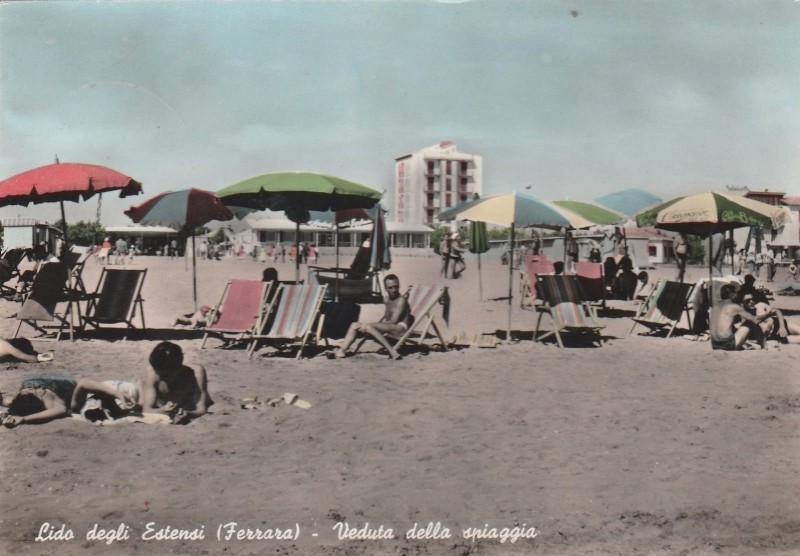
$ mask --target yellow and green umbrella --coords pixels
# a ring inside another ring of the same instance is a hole
[[[741,196],[708,191],[674,198],[637,214],[635,218],[638,226],[648,226],[705,237],[717,232],[748,226],[760,226],[771,229],[777,229],[790,221],[789,210],[784,207],[771,205]]]

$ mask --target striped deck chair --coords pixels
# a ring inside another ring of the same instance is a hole
[[[605,309],[606,297],[605,279],[603,273],[603,264],[594,262],[582,261],[577,261],[575,264],[575,274],[578,278],[582,290],[585,295],[585,301],[599,305]]]
[[[543,339],[555,335],[559,347],[564,347],[561,336],[564,333],[589,336],[594,338],[602,347],[603,343],[600,331],[605,327],[598,323],[594,314],[586,301],[576,276],[570,275],[541,275],[537,276],[537,283],[543,304],[536,307],[539,313],[534,334],[534,341]],[[539,337],[540,324],[545,313],[549,315],[553,322],[553,329]]]
[[[260,329],[262,320],[266,318],[272,305],[268,300],[274,299],[269,296],[274,285],[272,281],[247,280],[231,279],[226,283],[219,301],[213,310],[209,313],[201,348],[204,348],[209,335],[219,336],[224,339],[231,334],[241,341],[251,341],[255,333]]]
[[[326,291],[327,286],[318,284],[292,285],[285,284],[280,287],[276,296],[278,300],[274,315],[269,320],[263,319],[258,330],[253,336],[249,351],[251,357],[262,342],[282,346],[300,341],[299,349],[296,358],[301,358],[309,337],[313,334],[315,343],[321,337],[324,323],[324,316],[320,310]]]
[[[401,336],[385,335],[390,342],[394,340],[393,348],[398,351],[404,344],[413,342],[417,345],[423,346],[428,338],[438,338],[443,351],[447,351],[448,347],[441,330],[433,314],[434,309],[447,294],[447,287],[435,285],[415,285],[410,287],[407,294],[410,312],[413,319],[412,323],[408,330]],[[357,352],[363,344],[370,337],[365,337],[360,340],[353,352]]]
[[[537,301],[536,278],[537,274],[555,274],[555,268],[554,262],[542,256],[526,256],[525,261],[525,269],[524,276],[525,280],[522,287],[520,307],[532,307]]]
[[[147,268],[113,268],[103,267],[95,292],[90,294],[85,315],[81,317],[82,331],[89,325],[96,329],[108,324],[126,324],[126,328],[124,338],[126,338],[130,330],[136,328],[133,322],[138,308],[142,329],[145,328],[143,301],[141,290],[147,272]]]
[[[688,323],[688,328],[692,329],[691,318],[689,311],[689,301],[696,284],[660,280],[656,285],[648,297],[638,308],[636,315],[632,318],[634,322],[629,334],[633,332],[638,323],[649,328],[651,333],[657,330],[668,329],[667,337],[671,336],[685,311]]]
[[[27,324],[42,334],[47,335],[53,334],[53,339],[59,340],[65,328],[69,329],[70,339],[74,341],[74,329],[73,316],[77,303],[71,297],[68,289],[69,269],[63,262],[51,262],[42,265],[36,275],[16,317],[19,321],[14,337],[18,336],[23,323]],[[62,303],[66,303],[66,309],[61,313],[56,312],[57,306]],[[57,323],[58,328],[55,332],[52,325],[40,323]]]

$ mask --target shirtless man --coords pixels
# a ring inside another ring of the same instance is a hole
[[[712,307],[709,320],[712,349],[732,351],[740,349],[745,342],[749,334],[762,322],[774,314],[773,310],[758,316],[749,313],[738,303],[733,300],[737,293],[737,287],[731,284],[726,284],[721,287],[720,294],[722,301]],[[734,323],[737,316],[745,322],[738,329],[734,329]],[[763,346],[763,336],[759,334],[762,338],[762,348]]]
[[[142,385],[141,399],[143,412],[162,413],[171,415],[173,424],[183,424],[194,418],[205,414],[213,403],[207,390],[207,379],[204,366],[184,364],[181,348],[176,344],[169,342],[161,342],[153,350],[149,358],[150,366],[146,372]]]
[[[389,343],[383,334],[402,336],[408,329],[412,322],[408,301],[405,297],[400,295],[400,289],[399,278],[393,274],[389,274],[384,279],[384,284],[388,297],[385,301],[385,314],[379,323],[352,323],[340,347],[335,353],[335,358],[344,358],[347,354],[347,350],[359,335],[368,335],[372,337],[386,349],[393,360],[401,359],[400,355]]]

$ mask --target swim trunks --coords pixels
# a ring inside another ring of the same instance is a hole
[[[728,336],[724,337],[717,337],[711,336],[711,344],[713,350],[721,350],[732,351],[736,350],[736,342],[734,333]]]

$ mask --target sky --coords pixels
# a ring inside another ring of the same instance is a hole
[[[294,170],[328,173],[386,191],[384,204],[392,209],[394,158],[445,140],[455,141],[460,151],[483,155],[485,195],[522,190],[547,200],[566,198],[585,200],[634,186],[664,198],[702,190],[725,190],[727,186],[777,190],[800,196],[800,2],[793,0],[646,0],[566,1],[508,0],[232,1],[20,2],[0,3],[0,179],[58,160],[106,165],[141,181],[145,194],[131,199],[104,194],[100,221],[106,225],[129,225],[124,209],[162,191],[196,187],[213,191],[263,172]],[[53,222],[61,216],[57,204],[0,208],[0,216],[30,216]],[[65,205],[68,222],[96,219],[97,198]]]

